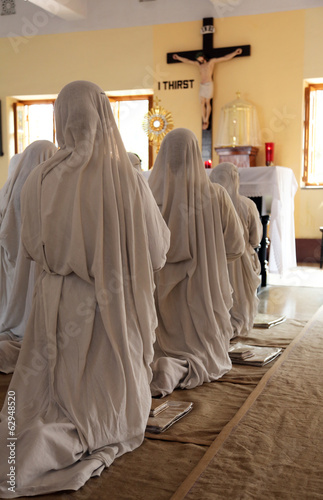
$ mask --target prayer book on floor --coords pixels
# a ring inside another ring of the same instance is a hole
[[[157,416],[157,415],[168,407],[168,401],[164,401],[159,399],[156,399],[152,398],[150,413],[149,417],[153,417]]]
[[[159,412],[156,416],[150,416],[147,423],[146,432],[157,434],[163,432],[180,419],[184,417],[188,413],[192,410],[193,404],[192,402],[172,401],[168,400],[166,407]]]
[[[268,363],[274,360],[282,352],[282,348],[276,347],[264,347],[249,345],[238,342],[239,343],[232,344],[229,348],[229,356],[233,363],[242,364],[246,364],[256,366],[263,366]]]
[[[254,328],[270,328],[279,324],[285,321],[286,320],[286,316],[274,316],[274,315],[258,313],[255,318],[254,321],[254,325],[253,323]]]

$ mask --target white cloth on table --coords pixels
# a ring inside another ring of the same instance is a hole
[[[119,456],[134,449],[142,443],[151,404],[150,383],[152,376],[151,367],[157,319],[154,304],[153,262],[156,268],[163,267],[169,245],[169,233],[147,184],[131,165],[114,120],[110,104],[104,92],[97,85],[78,80],[65,86],[56,100],[55,113],[59,149],[53,157],[31,173],[22,191],[22,240],[25,252],[44,268],[35,285],[32,308],[17,364],[9,388],[16,393],[16,435],[19,449],[16,458],[16,492],[11,496],[7,485],[8,463],[4,459],[0,465],[0,497],[29,496],[63,490],[77,490],[92,476],[98,475]],[[0,432],[0,456],[7,456],[8,430],[6,399],[1,415]],[[143,196],[150,212],[148,219],[144,211]],[[155,255],[150,255],[149,247],[155,249]],[[147,227],[153,219],[154,226]]]
[[[239,168],[240,180],[240,194],[251,197],[268,195],[272,195],[272,199],[269,232],[270,243],[269,264],[268,270],[272,273],[282,274],[292,268],[297,266],[296,256],[295,233],[294,210],[294,199],[298,186],[294,173],[290,168],[278,166],[272,167],[263,167]]]
[[[24,253],[20,238],[21,227],[20,196],[22,188],[30,172],[39,164],[49,158],[57,151],[57,147],[49,141],[41,140],[32,143],[20,154],[16,156],[18,163],[0,192],[0,372],[11,373],[14,369],[19,352],[19,343],[23,337],[30,310],[35,279],[39,271],[36,266]]]
[[[213,168],[210,174],[210,180],[223,186],[229,194],[242,223],[244,231],[245,246],[245,250],[241,258],[235,260],[234,262],[228,263],[228,268],[231,285],[233,289],[233,306],[230,311],[231,319],[233,327],[233,336],[246,336],[253,326],[254,319],[258,311],[258,304],[257,289],[261,281],[260,276],[261,268],[258,256],[255,250],[259,245],[262,238],[263,229],[258,210],[254,202],[248,198],[239,194],[239,177],[238,168],[233,164],[228,162],[224,162]]]
[[[218,379],[232,367],[228,353],[229,343],[233,333],[229,311],[232,306],[232,298],[226,261],[231,261],[241,256],[245,247],[241,223],[229,196],[223,187],[211,183],[206,174],[197,139],[193,133],[186,129],[179,128],[168,133],[164,138],[149,179],[149,184],[163,216],[171,232],[171,242],[166,264],[156,275],[156,305],[158,317],[157,337],[153,367],[154,377],[151,386],[153,395],[165,395],[177,387],[188,389]]]

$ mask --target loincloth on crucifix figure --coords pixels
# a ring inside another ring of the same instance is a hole
[[[242,49],[239,48],[234,51],[222,57],[216,57],[209,59],[201,52],[196,54],[195,60],[179,56],[178,54],[173,54],[173,59],[185,63],[194,65],[198,67],[200,75],[200,88],[199,92],[201,108],[202,122],[202,129],[205,130],[209,127],[209,121],[212,108],[211,100],[212,100],[214,92],[213,75],[215,64],[233,59],[236,56],[242,54]]]
[[[214,89],[214,85],[212,80],[211,82],[201,83],[200,84],[199,96],[206,99],[212,99],[213,97]]]

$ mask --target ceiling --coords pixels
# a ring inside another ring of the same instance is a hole
[[[323,0],[8,0],[1,3],[2,12],[0,18],[0,37],[28,36],[79,31],[85,31],[182,22],[193,21],[208,17],[218,18],[249,15],[318,7],[323,7]]]

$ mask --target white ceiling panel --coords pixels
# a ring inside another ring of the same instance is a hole
[[[10,4],[15,8],[8,9],[14,14],[0,16],[0,37],[26,35],[34,26],[33,34],[39,35],[48,34],[142,26],[193,21],[200,20],[205,17],[212,17],[216,19],[227,17],[240,16],[318,7],[323,7],[323,0],[143,0],[10,0]]]

